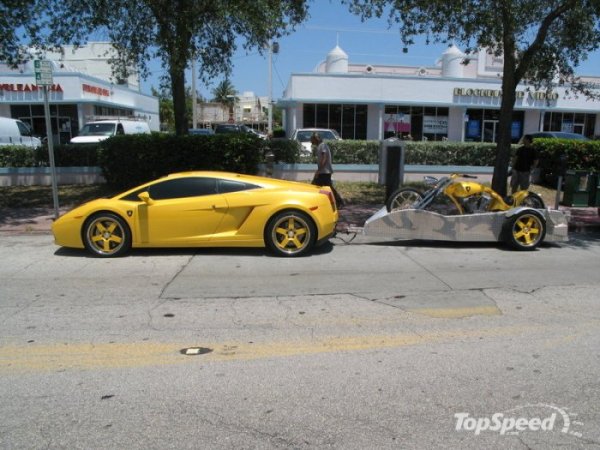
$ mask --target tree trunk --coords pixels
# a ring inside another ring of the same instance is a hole
[[[511,143],[512,121],[514,106],[516,95],[516,86],[512,77],[505,74],[503,81],[501,106],[499,120],[499,125],[497,137],[497,151],[492,182],[492,189],[501,195],[506,195],[507,191],[507,186],[508,168],[511,157]]]
[[[170,73],[174,112],[175,132],[178,135],[184,135],[188,133],[188,118],[186,109],[185,86],[185,74],[183,69],[179,69],[180,65],[172,62]]]

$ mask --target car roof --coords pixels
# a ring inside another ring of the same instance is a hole
[[[579,134],[575,133],[563,132],[551,131],[542,132],[530,133],[531,138],[556,138],[571,139],[586,140],[590,140],[586,136]]]

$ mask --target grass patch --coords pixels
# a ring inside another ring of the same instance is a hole
[[[335,181],[334,185],[336,189],[340,194],[346,203],[353,204],[383,204],[385,195],[385,187],[373,182],[355,182]]]

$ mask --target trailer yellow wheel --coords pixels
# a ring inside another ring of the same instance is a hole
[[[505,232],[507,241],[510,246],[518,250],[534,250],[543,241],[546,231],[546,222],[543,216],[535,210],[524,210],[509,218]]]

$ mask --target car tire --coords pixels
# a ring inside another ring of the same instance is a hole
[[[417,189],[408,187],[404,187],[397,190],[392,193],[386,202],[386,206],[388,213],[396,210],[410,209],[412,205],[419,201],[423,199],[423,194]]]
[[[314,247],[316,239],[316,227],[310,217],[306,214],[302,212],[294,210],[289,210],[278,213],[270,219],[266,227],[264,239],[267,247],[274,253],[279,256],[298,256],[306,254]]]
[[[505,241],[513,248],[517,250],[528,251],[533,250],[539,246],[543,241],[546,233],[546,221],[540,213],[532,209],[527,209],[520,212],[509,218],[504,228],[505,237]]]
[[[102,213],[97,213],[88,218],[84,224],[82,235],[84,244],[86,249],[95,256],[102,257],[116,257],[125,254],[131,247],[131,232],[126,222],[119,216],[113,213],[106,212]]]

